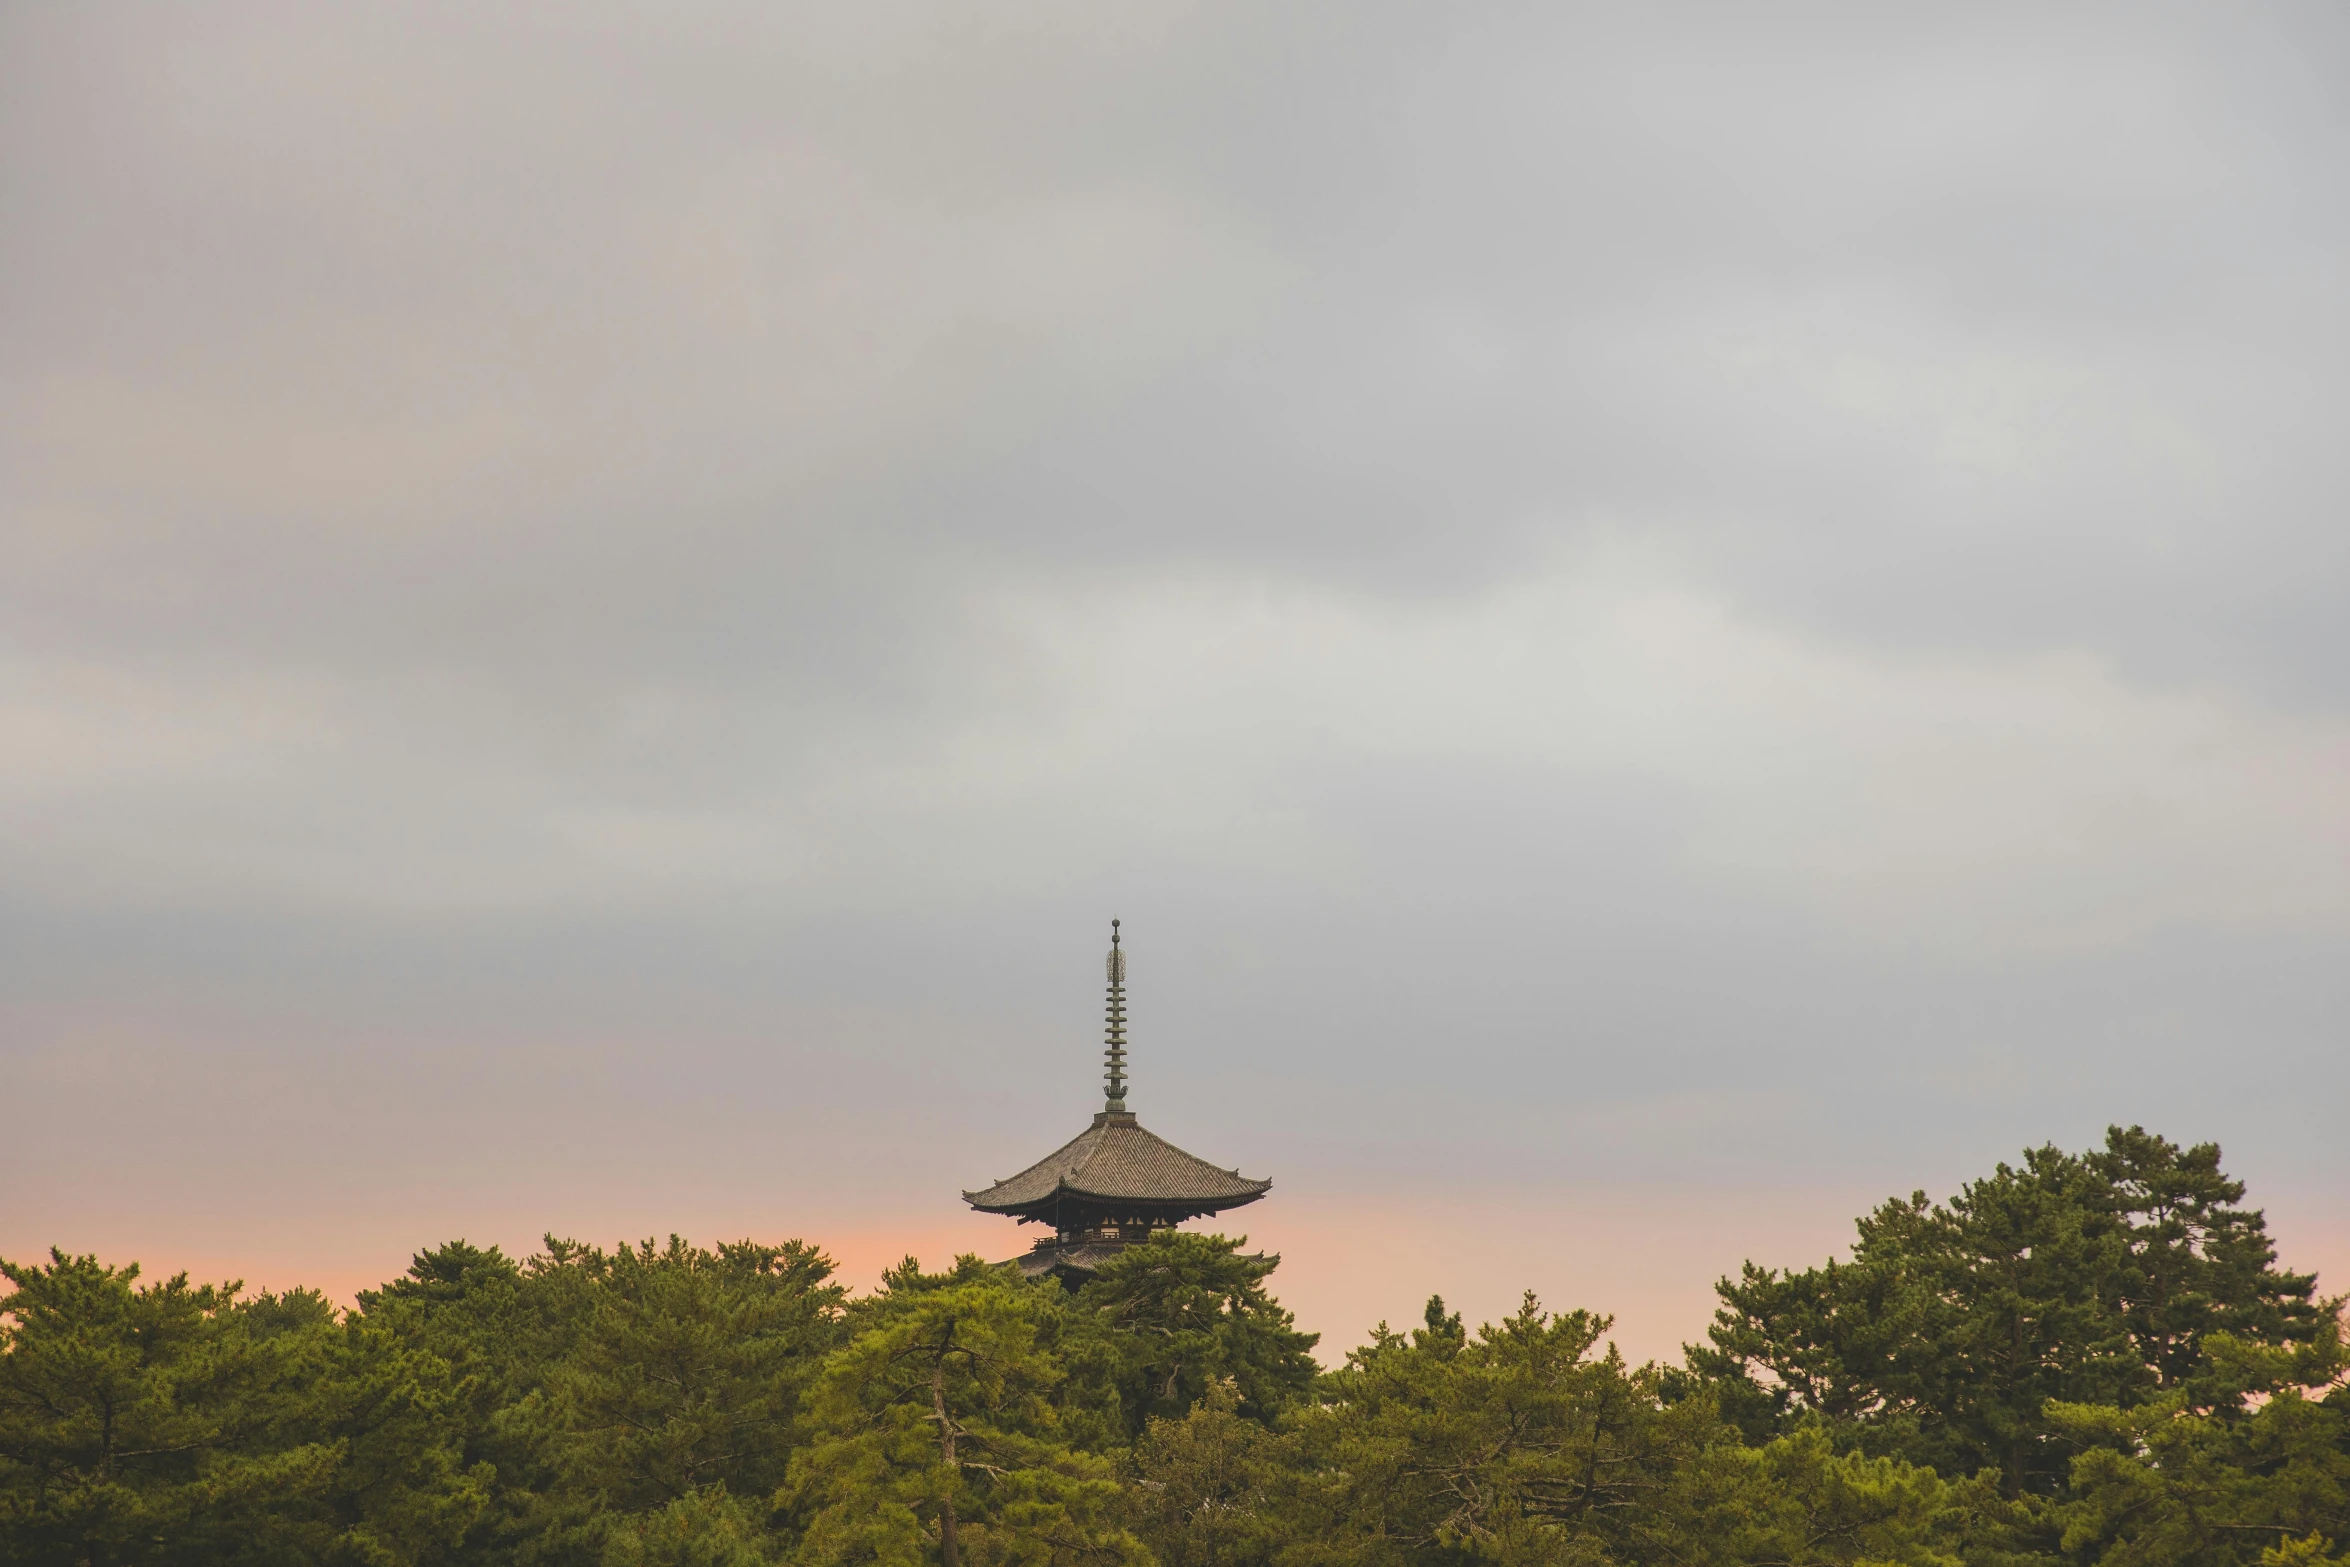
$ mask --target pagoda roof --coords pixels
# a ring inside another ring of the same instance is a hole
[[[1087,1130],[1032,1166],[981,1191],[962,1194],[979,1211],[1024,1215],[1066,1196],[1115,1202],[1178,1205],[1199,1213],[1210,1213],[1256,1200],[1270,1189],[1271,1181],[1247,1178],[1193,1156],[1141,1127],[1133,1114],[1098,1112]]]
[[[1012,1260],[1008,1265],[1018,1267],[1025,1278],[1036,1279],[1051,1274],[1089,1278],[1107,1262],[1122,1253],[1127,1243],[1121,1240],[1084,1240],[1065,1242],[1055,1238],[1038,1241],[1030,1252]]]

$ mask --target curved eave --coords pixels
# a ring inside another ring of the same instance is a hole
[[[985,1192],[963,1192],[963,1200],[977,1211],[1014,1217],[1026,1223],[1051,1221],[1062,1202],[1073,1201],[1116,1208],[1130,1212],[1157,1212],[1179,1220],[1214,1214],[1254,1202],[1270,1191],[1271,1180],[1248,1182],[1248,1189],[1230,1195],[1204,1196],[1115,1194],[1092,1191],[1064,1183],[1043,1197],[1022,1202],[988,1202]]]
[[[1195,1156],[1142,1127],[1130,1112],[1098,1112],[1089,1128],[1033,1165],[986,1188],[963,1194],[967,1203],[981,1211],[1019,1215],[1040,1215],[1069,1203],[1116,1205],[1135,1211],[1206,1213],[1262,1196],[1272,1183],[1253,1179]]]

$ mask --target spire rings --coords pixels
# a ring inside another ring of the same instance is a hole
[[[1112,945],[1106,960],[1107,994],[1105,1014],[1105,1113],[1125,1114],[1126,1056],[1124,983],[1126,976],[1126,962],[1120,943],[1120,921],[1113,918]]]

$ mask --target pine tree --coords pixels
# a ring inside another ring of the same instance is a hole
[[[1049,1347],[1061,1292],[966,1259],[946,1279],[924,1278],[910,1265],[891,1276],[890,1289],[858,1311],[856,1336],[829,1361],[809,1400],[809,1445],[796,1454],[780,1502],[800,1533],[795,1559],[810,1564],[934,1564],[938,1567],[995,1567],[999,1564],[1144,1563],[1148,1556],[1117,1520],[1119,1489],[1112,1463],[1071,1445],[1056,1400],[1066,1373]]]
[[[312,1291],[239,1299],[237,1284],[191,1286],[185,1275],[141,1286],[136,1265],[116,1269],[53,1251],[48,1266],[0,1263],[12,1288],[0,1308],[0,1559],[31,1564],[231,1564],[316,1560],[448,1561],[482,1506],[488,1475],[462,1461],[461,1418],[446,1364],[340,1312]]]
[[[2324,1331],[2326,1313],[2313,1299],[2314,1277],[2279,1270],[2260,1213],[2240,1207],[2244,1187],[2221,1174],[2216,1145],[2181,1149],[2138,1128],[2109,1130],[2105,1149],[2081,1157],[2042,1147],[1937,1205],[1918,1192],[1862,1218],[1851,1262],[1783,1274],[1748,1263],[1739,1281],[1724,1280],[1710,1344],[1689,1350],[1690,1367],[1755,1441],[1813,1414],[1835,1421],[1867,1449],[1930,1464],[1953,1478],[1993,1470],[2004,1497],[2053,1496],[2063,1489],[2077,1442],[2047,1418],[2049,1401],[2129,1408],[2191,1383],[2208,1368],[2207,1337],[2222,1330],[2274,1345],[2305,1344]]]
[[[1297,1331],[1292,1315],[1271,1298],[1265,1285],[1280,1259],[1243,1254],[1245,1240],[1164,1229],[1107,1261],[1076,1295],[1077,1318],[1102,1334],[1128,1436],[1138,1435],[1150,1418],[1181,1418],[1218,1382],[1230,1383],[1240,1415],[1267,1423],[1304,1400],[1320,1370],[1311,1353],[1318,1336]]]

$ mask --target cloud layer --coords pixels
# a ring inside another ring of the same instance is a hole
[[[428,1225],[927,1224],[958,1188],[1041,1153],[1088,1108],[1099,923],[1117,912],[1136,937],[1139,1102],[1163,1131],[1343,1215],[1399,1200],[1502,1216],[1528,1201],[1680,1213],[1690,1191],[1942,1187],[2045,1137],[2078,1144],[2116,1118],[2229,1142],[2231,1164],[2294,1201],[2350,1183],[2334,1127],[2350,942],[2350,588],[2340,425],[2350,404],[2350,32],[2331,9],[2099,11],[1666,8],[654,8],[467,6],[366,14],[288,7],[11,9],[0,26],[0,1018],[26,1182],[0,1215],[0,1249],[92,1236],[212,1257],[350,1223],[391,1267]],[[2314,1252],[2350,1220],[2304,1201]],[[92,1138],[115,1174],[62,1174]]]

